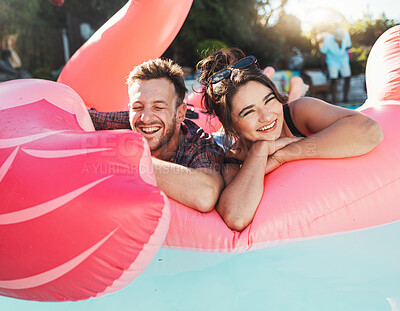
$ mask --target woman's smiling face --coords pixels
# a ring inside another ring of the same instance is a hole
[[[244,137],[248,142],[253,142],[261,140],[276,140],[281,136],[284,121],[282,103],[278,101],[270,88],[256,81],[249,81],[238,89],[237,93],[232,97],[232,119],[234,129],[238,135]]]

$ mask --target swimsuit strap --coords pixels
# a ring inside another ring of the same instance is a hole
[[[292,134],[297,137],[307,137],[301,133],[296,127],[293,122],[290,112],[289,108],[290,107],[286,104],[283,105],[284,118]]]
[[[236,158],[230,157],[228,158],[224,158],[224,164],[235,164],[242,165],[243,163],[244,162]]]

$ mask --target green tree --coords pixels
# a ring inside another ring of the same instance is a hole
[[[284,10],[286,3],[287,5],[288,0],[257,0],[255,5],[258,12],[260,18],[260,22],[265,25],[269,25],[272,18],[281,16],[285,12]]]
[[[304,54],[311,54],[312,46],[310,40],[304,36],[303,36],[301,28],[301,22],[296,16],[283,13],[280,17],[276,25],[271,28],[275,29],[281,41],[281,45],[279,61],[279,68],[288,68],[288,63],[291,57],[296,56],[295,50],[302,52]]]
[[[389,19],[383,14],[377,19],[373,19],[371,15],[366,15],[361,19],[352,24],[349,32],[351,36],[353,47],[353,56],[350,62],[353,74],[360,74],[365,72],[366,63],[368,58],[369,53],[373,45],[382,33],[388,29],[398,24],[395,20]]]
[[[88,0],[84,1],[76,0],[69,0],[59,7],[51,5],[46,1],[41,0],[40,3],[40,8],[38,14],[38,18],[46,23],[48,27],[55,28],[67,27],[67,16],[70,14],[91,24],[94,29],[98,29],[100,27],[114,14],[128,1],[124,0],[115,0],[111,1],[103,0]]]
[[[228,22],[228,18],[225,12],[224,5],[222,0],[195,0],[183,25],[177,36],[170,46],[164,54],[164,57],[172,58],[177,62],[183,65],[193,67],[203,51],[196,50],[202,42],[206,40],[214,40],[219,41],[222,43],[229,43],[226,39],[229,35],[226,25]],[[211,46],[207,48],[213,48]]]
[[[19,0],[0,0],[0,35],[20,33],[23,34],[25,29],[31,24],[36,22],[36,14],[39,8],[40,0],[33,0],[29,1]]]
[[[23,66],[29,70],[37,65],[39,57],[42,57],[40,51],[40,41],[33,41],[32,39],[36,33],[36,29],[42,25],[41,21],[37,20],[37,15],[40,8],[40,4],[41,0],[33,0],[29,1],[19,0],[0,0],[0,40],[1,40],[10,34],[15,34],[19,36],[16,44],[15,49],[20,56],[21,57]]]
[[[236,46],[248,53],[256,54],[262,64],[269,64],[279,58],[282,41],[277,30],[269,26],[268,22],[274,14],[278,16],[282,13],[287,0],[249,0],[245,1],[239,0],[195,0],[185,22],[181,30],[169,48],[164,54],[165,57],[172,58],[179,63],[193,68],[200,58],[201,51],[195,50],[200,46],[204,47],[204,42],[215,42],[215,40],[226,46]]]
[[[356,22],[351,25],[350,32],[353,44],[357,46],[362,46],[371,47],[382,33],[388,29],[398,24],[394,19],[388,19],[383,13],[379,18],[374,20],[371,15],[366,15],[361,19],[357,20]]]
[[[50,71],[59,67],[64,64],[64,59],[62,51],[61,29],[65,28],[69,30],[71,54],[83,43],[83,39],[79,37],[79,40],[72,40],[73,35],[77,36],[75,31],[71,31],[71,25],[79,25],[79,22],[87,22],[95,30],[105,23],[109,18],[125,4],[128,0],[89,0],[85,1],[75,0],[67,0],[62,7],[53,6],[50,2],[43,0],[0,0],[0,37],[9,34],[18,34],[18,39],[16,49],[22,59],[23,66],[36,77],[51,78]]]

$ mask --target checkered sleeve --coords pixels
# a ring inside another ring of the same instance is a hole
[[[129,115],[129,111],[102,112],[96,110],[92,108],[92,109],[88,110],[93,123],[96,130],[103,130],[124,129],[130,129]]]
[[[192,150],[192,155],[188,167],[195,168],[206,168],[211,169],[220,173],[221,173],[224,156],[223,150],[215,143],[213,139],[203,145],[194,147],[195,150]]]

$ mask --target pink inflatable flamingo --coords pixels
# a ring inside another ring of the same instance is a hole
[[[48,301],[81,300],[102,295],[119,290],[136,278],[152,260],[165,238],[169,222],[169,202],[156,186],[151,164],[150,153],[146,142],[141,136],[130,131],[95,132],[84,102],[74,90],[64,84],[41,80],[28,79],[5,82],[0,85],[0,294],[21,299]],[[130,1],[76,53],[63,72],[60,81],[71,85],[81,93],[89,106],[106,109],[112,104],[126,105],[124,79],[131,68],[145,58],[159,56],[170,43],[183,23],[192,1],[149,0],[145,1]],[[56,5],[64,1],[51,1]]]
[[[127,88],[125,81],[133,67],[147,60],[161,56],[175,37],[182,25],[192,4],[192,0],[131,0],[103,26],[74,54],[61,73],[58,82],[69,85],[80,95],[87,106],[102,111],[127,110],[128,98]]]

